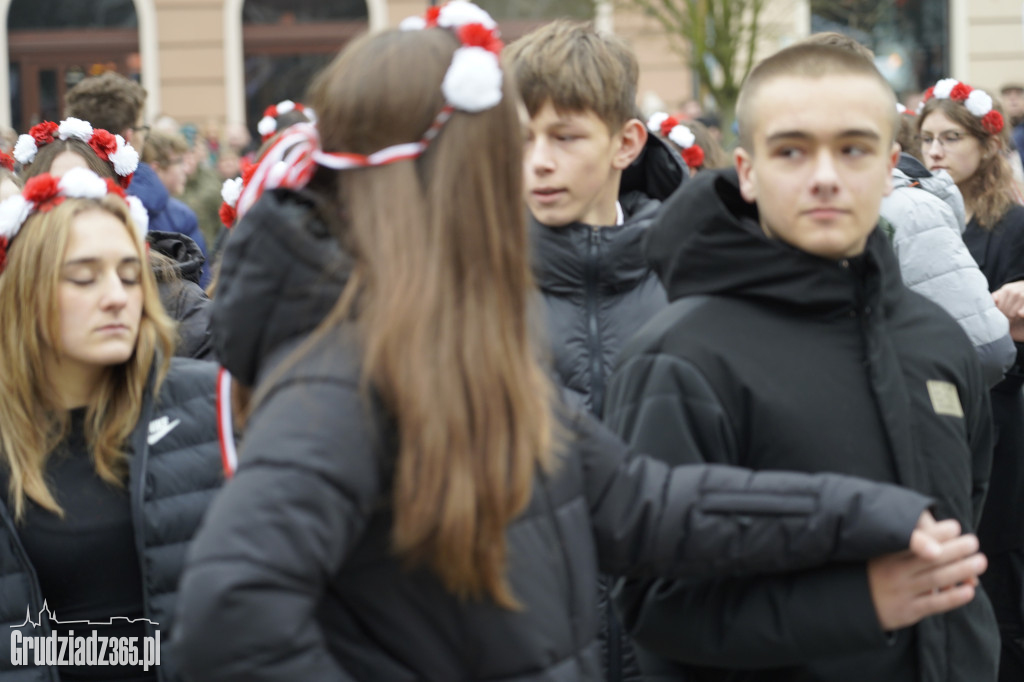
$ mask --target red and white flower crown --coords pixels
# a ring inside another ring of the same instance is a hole
[[[933,98],[938,99],[948,99],[962,103],[972,115],[981,119],[981,125],[987,132],[993,135],[1000,133],[1004,126],[1004,120],[1001,114],[993,109],[993,99],[988,93],[951,78],[946,78],[939,81],[925,92],[920,107],[923,108],[924,103]]]
[[[112,180],[101,178],[89,169],[75,167],[59,178],[46,173],[32,177],[26,182],[21,194],[12,196],[0,203],[0,272],[5,267],[8,247],[18,234],[27,219],[35,213],[44,213],[54,208],[68,198],[84,198],[99,199],[109,194],[116,194],[126,201],[137,233],[142,240],[148,228],[148,214],[138,197],[126,196],[124,190]]]
[[[294,111],[298,111],[304,113],[309,122],[315,123],[317,119],[313,109],[305,106],[301,103],[290,100],[284,100],[276,104],[268,106],[265,110],[263,116],[258,123],[257,129],[261,136],[264,142],[277,132],[277,117]]]
[[[237,218],[237,213],[236,209],[238,201],[244,188],[249,182],[258,166],[243,159],[241,163],[241,177],[228,179],[223,182],[221,190],[222,202],[219,212],[219,217],[226,228],[232,228]]]
[[[257,166],[250,181],[244,185],[235,208],[238,217],[242,216],[266,189],[277,187],[303,187],[308,181],[317,166],[340,170],[374,167],[417,158],[423,153],[455,111],[477,113],[493,108],[501,101],[503,78],[499,55],[503,47],[497,24],[486,11],[466,0],[451,0],[440,6],[429,8],[423,16],[411,17],[401,22],[399,29],[407,31],[438,27],[451,29],[462,44],[455,52],[441,84],[445,104],[419,140],[390,146],[369,154],[324,151],[320,147],[319,134],[314,124],[302,123],[293,126],[264,155]]]
[[[676,118],[664,112],[656,112],[649,117],[647,124],[648,129],[652,132],[667,138],[680,148],[681,154],[687,166],[694,169],[698,168],[703,164],[705,157],[705,152],[696,142],[694,133]]]
[[[120,135],[114,135],[103,129],[93,128],[91,124],[80,119],[70,117],[59,123],[45,121],[32,127],[28,134],[20,135],[13,149],[14,158],[24,166],[33,162],[40,147],[51,143],[57,138],[64,140],[76,138],[88,144],[102,160],[111,164],[115,172],[119,176],[122,187],[128,186],[139,162],[139,153]]]

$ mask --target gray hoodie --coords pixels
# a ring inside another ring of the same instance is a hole
[[[944,171],[932,174],[912,156],[901,154],[900,160],[893,172],[894,191],[882,201],[881,216],[893,227],[892,244],[898,258],[903,281],[911,289],[943,307],[966,332],[979,355],[989,387],[998,382],[1015,360],[1016,350],[1009,333],[1009,323],[993,302],[986,279],[971,256],[961,237],[965,226],[965,214],[962,196],[949,175]]]

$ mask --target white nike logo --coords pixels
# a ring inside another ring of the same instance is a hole
[[[180,419],[175,419],[172,423],[166,415],[150,422],[149,427],[149,433],[147,441],[149,445],[153,445],[162,439],[175,428],[180,424]]]

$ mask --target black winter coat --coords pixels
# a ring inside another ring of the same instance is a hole
[[[636,446],[674,464],[708,461],[764,469],[840,472],[904,485],[937,498],[936,517],[958,519],[967,533],[976,529],[988,482],[992,442],[988,394],[974,349],[961,329],[940,307],[903,287],[895,257],[882,231],[873,232],[863,255],[839,262],[812,256],[764,235],[755,208],[740,197],[735,171],[702,173],[667,203],[661,218],[651,229],[648,250],[673,302],[630,342],[609,387],[606,422]],[[994,681],[999,639],[989,601],[981,588],[972,604],[885,637],[872,606],[864,564],[846,563],[778,577],[748,579],[728,577],[673,583],[634,581],[627,585],[622,598],[623,620],[641,646],[641,662],[667,680],[787,681],[920,680]],[[687,672],[665,663],[661,656],[688,663]]]
[[[531,233],[534,273],[544,298],[547,312],[547,327],[556,371],[571,402],[601,415],[606,380],[622,346],[635,331],[667,303],[663,288],[648,264],[643,245],[646,232],[664,199],[679,187],[687,173],[680,155],[657,136],[651,135],[642,154],[623,174],[619,199],[625,219],[622,226],[594,226],[578,223],[554,228],[541,225],[531,218]]]
[[[150,230],[146,236],[151,249],[169,258],[174,264],[180,276],[165,277],[162,272],[157,272],[157,279],[161,301],[168,314],[177,322],[178,340],[175,351],[177,356],[214,361],[210,323],[210,300],[199,285],[199,281],[204,257],[194,241],[181,233]]]
[[[219,352],[231,370],[248,379],[266,375],[266,363],[279,367],[258,386],[265,397],[248,422],[237,472],[209,512],[191,553],[179,605],[177,652],[193,680],[368,680],[407,681],[500,680],[510,682],[599,679],[596,594],[597,568],[612,573],[657,574],[771,571],[833,559],[853,559],[905,547],[910,530],[928,499],[913,492],[834,477],[804,477],[772,473],[760,476],[725,467],[668,469],[664,464],[629,454],[621,443],[587,416],[565,417],[568,447],[553,476],[538,474],[529,507],[508,528],[510,584],[523,609],[514,613],[485,602],[463,602],[448,593],[430,570],[405,570],[390,550],[390,491],[395,452],[392,420],[379,405],[367,403],[360,389],[360,354],[348,326],[334,330],[282,365],[279,360],[304,337],[294,333],[318,321],[312,301],[294,297],[324,276],[320,271],[300,272],[314,265],[344,269],[344,257],[326,257],[322,217],[309,195],[280,191],[266,193],[234,230],[224,253],[222,294],[214,300]],[[288,243],[294,259],[259,244]],[[255,331],[252,319],[288,332]],[[320,318],[333,302],[323,298]]]
[[[129,442],[129,491],[136,542],[142,568],[144,616],[160,625],[147,627],[147,636],[154,636],[154,629],[160,630],[162,650],[160,666],[156,667],[159,681],[179,680],[177,661],[168,647],[176,631],[174,614],[179,578],[185,562],[185,553],[202,517],[223,481],[214,402],[216,391],[216,365],[176,357],[155,401],[149,388],[138,424]],[[11,667],[11,627],[25,622],[26,606],[33,617],[44,606],[36,576],[17,535],[12,515],[6,505],[0,504],[0,613],[0,626],[5,636],[0,637],[0,682],[57,682],[56,668]],[[151,421],[166,419],[166,424],[180,423],[152,445],[148,443]],[[49,635],[49,624],[45,621],[38,630],[30,626],[20,628],[26,636]]]
[[[1017,343],[1018,353],[1016,362],[1003,381],[992,388],[991,395],[993,415],[998,434],[994,453],[991,488],[979,532],[982,550],[992,554],[1024,548],[1024,393],[1024,343]],[[1024,280],[1024,206],[1014,205],[991,230],[982,229],[972,218],[964,234],[964,241],[988,281],[990,290],[994,291],[1010,282]],[[1024,611],[1024,605],[1015,606],[1017,613]]]

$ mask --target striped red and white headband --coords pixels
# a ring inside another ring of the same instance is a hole
[[[389,146],[369,154],[322,151],[317,127],[311,123],[301,123],[291,127],[262,157],[251,179],[243,185],[234,207],[235,217],[242,217],[265,190],[280,187],[298,188],[306,185],[318,165],[338,171],[374,167],[417,158],[424,152],[456,110],[474,114],[493,108],[502,100],[503,72],[498,58],[503,46],[496,23],[486,11],[466,0],[451,0],[442,6],[429,8],[424,15],[407,19],[400,24],[400,29],[407,31],[439,27],[451,29],[462,44],[455,52],[441,84],[445,104],[419,140]]]

